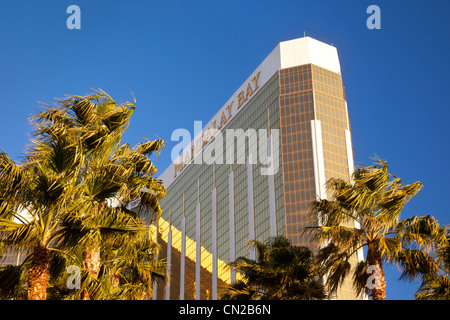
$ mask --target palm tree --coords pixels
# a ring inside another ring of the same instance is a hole
[[[243,257],[239,258],[229,265],[242,274],[242,279],[228,286],[223,292],[221,296],[221,300],[256,300],[265,299],[269,300],[298,299],[324,299],[326,296],[323,285],[314,264],[313,253],[309,248],[301,246],[293,246],[289,240],[283,237],[276,237],[270,239],[263,243],[255,240],[249,242],[249,246],[256,249],[258,259],[254,260]]]
[[[159,246],[148,235],[137,239],[124,239],[116,244],[109,250],[104,251],[108,254],[103,255],[103,263],[105,279],[104,283],[106,288],[105,293],[109,299],[115,299],[136,300],[147,299],[151,297],[153,283],[165,280],[167,276],[166,271],[166,263],[155,258],[156,255],[159,250]]]
[[[64,211],[64,203],[72,198],[70,186],[74,180],[69,172],[77,165],[77,155],[69,148],[62,147],[68,140],[60,140],[59,143],[47,146],[49,153],[45,155],[32,154],[26,157],[22,163],[14,163],[4,151],[0,152],[0,196],[3,206],[0,218],[1,241],[4,248],[22,252],[27,255],[22,270],[26,269],[27,279],[27,298],[31,300],[46,299],[46,290],[49,278],[49,257],[52,243],[57,237],[58,222]]]
[[[86,97],[72,96],[60,100],[56,107],[48,106],[31,118],[34,127],[32,143],[24,164],[16,164],[2,152],[0,160],[0,182],[2,187],[0,197],[5,203],[0,223],[3,234],[2,241],[9,247],[33,251],[31,269],[27,271],[29,298],[46,298],[49,274],[49,252],[57,250],[67,253],[73,257],[81,254],[81,267],[88,272],[86,278],[94,284],[100,273],[102,245],[106,249],[108,240],[112,242],[125,235],[139,237],[148,230],[141,217],[128,209],[132,203],[138,202],[140,211],[148,213],[147,222],[160,217],[159,200],[165,195],[164,182],[152,176],[157,171],[149,157],[154,153],[159,153],[164,144],[162,140],[146,141],[131,149],[128,144],[121,144],[121,139],[135,106],[129,102],[118,104],[103,91],[95,91]],[[17,213],[25,208],[33,218],[26,221]],[[84,291],[83,298],[88,299],[90,295],[88,289],[99,286],[89,284]]]
[[[429,252],[435,245],[445,242],[445,235],[436,220],[431,216],[414,216],[400,221],[400,214],[405,204],[421,189],[422,184],[418,182],[406,185],[401,185],[401,180],[388,172],[387,162],[377,158],[373,166],[365,167],[356,167],[351,182],[340,179],[330,179],[326,184],[332,195],[331,200],[319,199],[311,203],[310,208],[311,212],[318,222],[318,226],[306,228],[321,247],[317,257],[323,271],[330,294],[335,292],[346,276],[352,273],[354,288],[358,294],[369,293],[374,300],[386,300],[385,288],[386,284],[383,269],[383,263],[398,263],[407,256],[420,256],[420,252]],[[367,259],[357,263],[353,270],[349,258],[364,247],[367,251]]]
[[[49,293],[50,299],[67,300],[91,299],[100,300],[135,300],[148,299],[151,295],[153,282],[164,281],[166,277],[166,263],[155,258],[159,248],[158,244],[146,234],[138,238],[127,234],[121,237],[116,237],[114,242],[109,242],[108,248],[103,242],[100,271],[97,278],[93,278],[89,272],[82,267],[82,250],[79,251],[75,259],[67,259],[67,255],[55,255],[50,262],[50,282]],[[75,280],[72,274],[66,272],[67,268],[74,267],[82,272],[78,279],[79,287],[69,287],[68,283]]]
[[[417,279],[421,279],[421,284],[415,295],[415,300],[450,300],[450,234],[447,229],[447,240],[435,250],[434,254],[429,254],[425,252],[420,252],[408,251],[400,257],[399,264],[403,271],[400,279],[410,281]]]
[[[165,194],[164,186],[162,181],[153,177],[156,169],[149,157],[154,153],[159,153],[164,144],[162,140],[149,141],[139,144],[133,149],[127,144],[121,144],[121,138],[128,125],[130,117],[134,109],[134,103],[118,104],[108,95],[102,91],[95,91],[94,94],[84,97],[70,96],[66,99],[61,100],[61,108],[71,116],[76,124],[75,129],[78,133],[83,143],[82,152],[86,161],[78,180],[77,189],[78,200],[74,209],[74,220],[69,219],[65,221],[65,231],[69,231],[67,223],[76,221],[80,233],[77,242],[83,246],[83,267],[90,273],[93,278],[98,278],[101,262],[101,247],[106,237],[110,237],[112,231],[120,234],[126,230],[106,226],[103,219],[108,223],[112,216],[123,215],[127,222],[126,232],[139,232],[138,222],[142,231],[143,224],[140,218],[126,208],[133,202],[138,201],[140,207],[149,209],[139,211],[155,214],[146,221],[158,219],[161,212],[159,201]],[[97,221],[94,228],[87,227],[93,221]],[[111,215],[110,205],[114,205],[114,214]],[[130,221],[136,228],[130,229]],[[70,230],[74,231],[78,228],[72,226]],[[113,221],[120,221],[118,217]],[[80,224],[81,220],[86,221]]]
[[[122,136],[128,126],[130,117],[135,109],[134,104],[129,102],[118,104],[109,95],[102,91],[94,91],[93,94],[85,96],[69,96],[59,101],[58,108],[48,109],[34,117],[39,122],[39,135],[52,137],[54,131],[61,127],[75,134],[81,142],[82,166],[77,178],[77,184],[74,193],[78,199],[71,208],[71,214],[65,219],[62,233],[66,233],[65,239],[77,239],[68,243],[72,245],[79,244],[83,246],[82,257],[82,265],[94,279],[98,279],[101,263],[101,249],[103,242],[113,234],[120,235],[125,232],[139,234],[145,229],[141,219],[128,209],[131,203],[138,201],[142,212],[151,213],[147,221],[159,218],[161,212],[159,201],[165,194],[163,182],[153,177],[156,169],[149,157],[154,153],[159,153],[164,144],[162,140],[147,141],[132,148],[127,144],[121,144]],[[121,220],[126,229],[110,224]],[[85,294],[84,299],[90,298]]]

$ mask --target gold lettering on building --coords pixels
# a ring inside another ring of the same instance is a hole
[[[246,98],[244,96],[244,91],[240,91],[237,96],[238,100],[238,110],[241,107],[246,100]]]
[[[174,178],[175,178],[177,174],[177,170],[179,172],[183,170],[186,165],[186,164],[181,161],[181,162],[177,164],[175,162],[174,167]]]
[[[258,89],[259,88],[258,83],[259,78],[260,74],[260,72],[258,72],[256,76],[251,80],[255,85],[254,91]]]
[[[227,121],[227,119],[224,113],[225,112],[222,112],[220,122],[218,127],[218,131],[219,129],[220,131],[223,126]]]
[[[252,95],[253,93],[253,91],[250,83],[248,83],[247,88],[246,94],[246,98]]]
[[[236,99],[237,101],[237,110],[239,110],[243,105],[255,92],[259,87],[258,83],[260,75],[260,70],[247,84],[246,89],[238,92],[234,99],[225,107],[226,113],[223,110],[220,115],[220,119],[214,119],[211,123],[211,127],[203,131],[203,132],[197,140],[193,141],[190,150],[190,155],[188,151],[185,155],[181,155],[181,159],[185,158],[179,162],[181,163],[174,163],[174,179],[177,175],[177,172],[181,172],[186,166],[186,164],[190,163],[194,158],[195,154],[200,152],[211,140],[218,130],[221,130],[231,118],[233,115],[233,105]],[[219,122],[216,128],[217,122]]]
[[[227,119],[228,121],[231,117],[232,116],[231,111],[232,106],[234,102],[235,101],[231,101],[231,102],[226,108],[226,109],[228,112],[228,119]]]
[[[204,135],[203,133],[203,147],[207,144],[208,144],[212,137],[211,133],[209,128],[207,129],[206,130]]]
[[[255,91],[259,88],[258,82],[260,74],[260,72],[258,72],[251,80],[254,84],[254,88],[252,88],[250,81],[247,85],[247,88],[245,93],[244,90],[241,91],[237,94],[238,106],[237,108],[240,109],[244,103],[245,102],[249,99],[248,98],[252,96]]]

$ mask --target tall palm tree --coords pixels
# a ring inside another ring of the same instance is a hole
[[[122,136],[128,126],[130,117],[135,109],[134,103],[117,103],[107,94],[100,90],[86,96],[70,96],[60,100],[56,108],[50,108],[34,116],[40,126],[36,133],[42,137],[53,137],[53,132],[61,128],[75,134],[81,143],[80,151],[84,160],[77,178],[77,184],[74,193],[78,199],[71,208],[72,213],[64,222],[63,233],[69,234],[66,239],[74,239],[74,231],[78,232],[75,242],[69,241],[72,246],[76,243],[83,245],[82,258],[82,265],[94,279],[97,279],[100,271],[102,242],[114,233],[119,235],[125,232],[142,232],[143,225],[139,217],[126,208],[138,199],[139,207],[149,209],[140,211],[153,215],[147,221],[159,218],[161,211],[159,201],[165,194],[163,182],[152,175],[157,171],[149,157],[154,153],[159,153],[164,144],[162,140],[147,141],[132,148],[127,144],[121,144]],[[113,228],[109,223],[126,219],[125,229],[120,229],[116,224]],[[84,299],[90,298],[85,294]],[[130,229],[130,222],[134,227]]]
[[[3,208],[0,219],[1,242],[5,248],[20,251],[27,255],[23,267],[27,269],[27,298],[31,300],[46,299],[46,289],[48,285],[49,273],[49,257],[52,243],[57,237],[58,222],[65,209],[65,203],[70,201],[72,197],[70,187],[73,182],[73,176],[69,172],[78,164],[77,151],[62,147],[69,141],[62,139],[59,142],[48,146],[48,153],[39,155],[35,153],[27,156],[22,163],[16,163],[10,159],[6,153],[0,151],[0,199],[2,199]]]
[[[153,177],[156,169],[149,157],[154,153],[159,153],[164,144],[162,140],[149,141],[139,144],[133,149],[127,144],[121,144],[121,138],[128,125],[130,116],[134,110],[134,103],[118,104],[108,95],[102,91],[95,91],[94,94],[85,97],[71,96],[61,101],[61,107],[74,119],[76,124],[75,129],[79,134],[83,144],[82,152],[86,160],[78,182],[77,192],[78,196],[77,207],[74,211],[84,214],[75,214],[76,218],[84,220],[91,226],[91,220],[97,221],[104,218],[109,219],[110,215],[106,212],[111,205],[115,206],[114,211],[136,221],[141,219],[126,208],[137,199],[140,207],[150,209],[141,211],[155,214],[150,220],[159,218],[161,211],[158,201],[166,194],[162,181]],[[91,229],[83,224],[80,230],[84,230],[82,237],[78,242],[84,246],[83,255],[83,267],[88,270],[92,277],[97,278],[100,270],[101,260],[100,253],[105,234],[110,236],[111,228],[107,228],[99,221],[103,229]]]
[[[289,299],[298,300],[321,299],[326,298],[325,290],[314,264],[313,253],[309,248],[301,246],[293,246],[288,239],[281,237],[276,237],[270,239],[263,243],[255,240],[249,242],[249,246],[256,249],[258,259],[254,260],[243,257],[239,258],[229,265],[242,274],[242,279],[230,285],[221,293],[221,300],[280,300]]]
[[[435,219],[431,216],[414,216],[400,221],[400,214],[405,204],[421,189],[422,184],[418,182],[402,186],[400,179],[388,172],[388,166],[386,162],[378,158],[373,166],[365,167],[357,167],[354,172],[351,183],[340,179],[330,179],[326,184],[332,195],[331,199],[319,199],[310,204],[310,208],[313,215],[318,221],[318,226],[307,229],[318,242],[321,247],[317,256],[327,280],[326,284],[330,294],[335,292],[346,276],[352,274],[354,287],[358,294],[369,293],[374,300],[382,300],[386,299],[385,289],[386,285],[383,263],[399,263],[403,257],[414,255],[419,258],[421,252],[432,250],[434,246],[445,241],[445,234]],[[358,250],[367,249],[367,256],[366,261],[359,261],[353,269],[349,260]]]
[[[159,153],[164,144],[162,140],[146,141],[131,149],[128,144],[121,144],[121,138],[128,125],[130,117],[134,109],[134,104],[128,102],[119,104],[103,91],[96,91],[87,97],[72,96],[59,100],[57,107],[48,106],[31,118],[34,127],[32,144],[23,165],[17,165],[3,153],[1,158],[0,177],[3,188],[0,196],[8,205],[0,224],[4,233],[3,242],[21,249],[33,250],[33,263],[28,275],[29,292],[37,292],[28,297],[46,299],[45,290],[48,285],[49,271],[49,250],[71,251],[72,257],[81,251],[81,266],[89,273],[87,278],[98,279],[101,264],[100,255],[102,247],[106,241],[114,241],[123,234],[138,237],[148,229],[140,217],[128,208],[131,203],[138,201],[141,211],[150,213],[146,220],[157,219],[161,212],[158,201],[165,195],[164,182],[152,176],[157,171],[149,157],[153,153]],[[20,219],[18,212],[22,207],[32,214],[32,220],[16,222],[11,218]],[[84,298],[89,299],[88,290],[84,290]],[[34,282],[40,288],[34,289]]]

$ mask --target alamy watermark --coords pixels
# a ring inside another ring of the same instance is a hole
[[[66,273],[70,274],[66,282],[67,288],[72,290],[73,289],[80,289],[81,287],[81,268],[75,265],[71,265],[66,268]]]
[[[381,29],[381,8],[377,5],[371,5],[366,8],[366,13],[371,15],[366,19],[366,24],[367,28],[371,30],[376,29]],[[66,12],[67,14],[71,14],[66,21],[66,25],[69,30],[77,29],[81,29],[81,10],[79,6],[75,5],[71,5],[67,7]]]
[[[367,19],[366,24],[367,28],[371,30],[374,29],[381,29],[381,10],[379,6],[375,5],[371,5],[367,8],[366,12],[367,14],[371,14]]]
[[[81,10],[79,6],[75,5],[71,5],[66,9],[66,13],[71,14],[67,19],[66,21],[66,25],[69,30],[76,29],[81,29]]]
[[[197,164],[227,164],[231,165],[236,164],[261,164],[260,175],[273,175],[277,173],[279,169],[280,139],[279,129],[257,129],[249,128],[245,130],[241,129],[227,129],[221,131],[213,127],[202,131],[202,121],[194,121],[194,140],[192,138],[189,130],[181,128],[174,130],[171,136],[171,141],[180,141],[171,151],[171,158],[174,165],[174,177],[188,165],[192,163]]]
[[[381,271],[379,266],[377,265],[369,265],[366,272],[367,274],[371,274],[368,278],[366,282],[367,288],[371,290],[374,289],[380,289],[381,287]]]

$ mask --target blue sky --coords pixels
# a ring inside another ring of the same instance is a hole
[[[339,55],[351,122],[355,164],[372,165],[371,158],[376,154],[389,162],[390,170],[406,184],[420,180],[425,186],[405,208],[402,217],[431,214],[443,224],[450,224],[449,213],[442,200],[448,196],[449,164],[449,75],[450,29],[448,25],[449,1],[382,1],[378,0],[328,1],[254,1],[247,0],[121,1],[47,0],[43,1],[3,0],[0,11],[0,147],[16,160],[22,156],[29,137],[28,117],[39,108],[37,101],[53,104],[55,98],[70,94],[86,95],[93,88],[102,88],[118,101],[132,100],[131,91],[136,96],[137,106],[125,138],[133,145],[141,141],[138,137],[169,139],[175,128],[185,128],[193,132],[193,120],[208,121],[279,42],[307,35],[335,46]],[[399,274],[394,267],[387,267],[387,299],[412,299],[418,283],[408,284],[397,281]],[[81,30],[69,30],[66,26],[67,6],[77,4],[81,10]],[[370,30],[366,27],[367,7],[374,4],[381,8],[381,30]],[[173,143],[169,143],[156,163],[161,172],[168,166]]]

